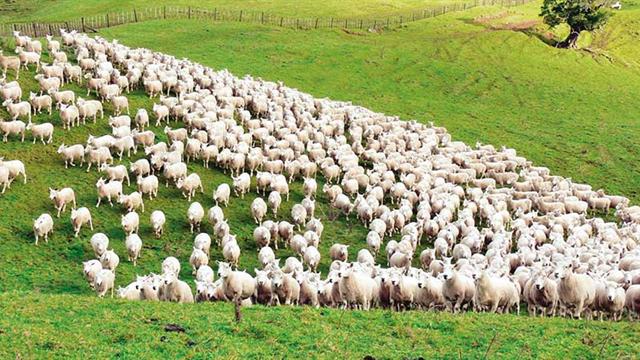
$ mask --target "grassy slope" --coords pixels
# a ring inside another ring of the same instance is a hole
[[[633,159],[640,149],[636,134],[639,130],[640,69],[638,63],[640,33],[623,29],[637,29],[640,10],[636,9],[621,12],[611,20],[611,24],[597,39],[611,38],[602,42],[614,61],[582,51],[567,51],[551,48],[535,36],[508,30],[495,31],[473,22],[473,18],[482,14],[498,13],[503,10],[476,9],[411,24],[405,28],[380,34],[348,34],[341,31],[297,31],[239,24],[173,23],[154,22],[127,26],[105,30],[104,34],[132,45],[145,46],[190,58],[218,68],[228,68],[236,74],[248,73],[268,79],[278,79],[316,95],[353,101],[376,110],[424,121],[431,120],[448,128],[456,138],[472,143],[476,141],[511,146],[536,163],[548,166],[555,172],[612,192],[625,194],[635,201],[639,200],[640,164]],[[533,19],[537,11],[536,4],[511,10],[522,19]]]
[[[214,9],[261,11],[284,16],[299,16],[303,17],[316,16],[353,17],[363,17],[387,15],[410,11],[417,11],[436,6],[463,1],[459,0],[328,0],[320,2],[314,1],[280,0],[276,1],[262,0],[237,1],[231,0],[206,0],[202,1],[188,0],[157,0],[152,3],[145,0],[20,0],[0,5],[0,22],[29,21],[58,21],[62,19],[75,19],[81,16],[90,16],[121,11],[130,11],[135,8],[142,8],[168,6],[194,7]]]
[[[27,295],[19,293],[0,294],[0,309],[5,315],[0,318],[0,358],[15,358],[18,353],[24,358],[75,358],[80,353],[90,353],[97,358],[183,358],[251,358],[296,357],[357,359],[369,355],[379,359],[422,358],[536,358],[547,359],[570,358],[592,359],[613,358],[632,358],[638,354],[637,324],[625,322],[616,323],[580,322],[563,319],[526,319],[513,315],[461,314],[422,312],[396,313],[387,311],[351,312],[329,309],[252,307],[243,309],[243,321],[239,326],[232,322],[232,305],[220,303],[191,306],[163,303],[128,303],[65,295]],[[186,333],[164,332],[164,326],[170,323],[178,324],[186,328]],[[9,300],[13,295],[22,301]]]
[[[125,44],[147,46],[218,67],[227,67],[238,75],[249,73],[269,79],[278,79],[317,95],[353,101],[381,111],[445,124],[458,139],[513,145],[524,155],[565,175],[632,196],[637,201],[638,162],[631,162],[638,150],[637,131],[639,80],[637,65],[637,32],[621,32],[625,25],[636,21],[637,10],[622,12],[607,31],[615,31],[604,48],[617,59],[614,63],[579,52],[566,52],[548,48],[537,39],[518,32],[488,30],[470,21],[477,15],[502,11],[478,9],[418,23],[380,35],[349,35],[339,31],[294,31],[236,24],[206,24],[194,22],[149,23],[112,29],[102,35],[120,38]],[[25,160],[31,180],[27,185],[17,184],[0,198],[0,293],[0,307],[6,316],[0,319],[0,350],[36,355],[72,353],[93,347],[98,354],[117,349],[125,354],[179,355],[206,349],[235,357],[247,352],[257,357],[277,351],[339,351],[351,357],[366,355],[393,357],[416,354],[456,357],[459,348],[463,355],[482,357],[496,328],[500,333],[493,350],[506,356],[520,354],[556,357],[561,354],[599,358],[600,347],[611,356],[638,353],[633,324],[593,324],[556,319],[542,321],[508,316],[425,314],[399,315],[375,311],[370,314],[325,310],[247,309],[247,321],[237,329],[230,324],[228,305],[178,306],[169,304],[145,305],[93,299],[80,273],[80,262],[92,257],[87,239],[90,233],[87,229],[79,239],[73,239],[67,213],[57,224],[52,242],[34,248],[30,231],[32,219],[42,212],[54,210],[47,198],[47,186],[73,186],[78,192],[80,205],[92,207],[98,231],[107,231],[121,260],[117,282],[121,285],[130,281],[134,275],[158,270],[161,258],[176,254],[186,269],[192,238],[185,228],[186,201],[175,201],[177,190],[161,188],[161,198],[147,203],[147,211],[142,217],[143,257],[137,270],[124,259],[123,235],[119,225],[119,208],[102,207],[94,211],[96,172],[87,175],[79,168],[64,171],[55,151],[57,144],[83,142],[88,134],[106,133],[108,129],[104,121],[64,133],[58,126],[54,146],[20,144],[14,139],[0,146],[0,156]],[[255,244],[249,239],[253,227],[247,209],[253,195],[243,201],[234,199],[226,212],[244,248],[240,266],[252,269],[256,262]],[[326,222],[322,253],[335,241],[363,244],[364,229],[360,225],[346,226],[344,220]],[[159,207],[168,213],[169,232],[159,241],[149,235],[148,214]],[[207,194],[197,199],[211,207],[210,191],[228,177],[193,165],[189,168],[203,177]],[[144,323],[151,318],[188,325],[188,336],[167,335],[169,343],[161,343],[161,325]],[[132,109],[151,104],[141,93],[131,94]],[[22,73],[25,92],[37,88],[31,74]],[[78,333],[72,331],[76,319],[97,330]],[[527,18],[536,12],[530,5],[512,16]],[[193,350],[184,346],[189,336],[198,344]],[[383,340],[356,334],[379,333]],[[42,292],[46,294],[13,293],[17,290]],[[51,121],[48,116],[39,116],[37,122]],[[298,183],[293,199],[300,199]],[[607,342],[602,342],[608,334],[616,334]],[[578,76],[580,83],[566,81]],[[215,251],[211,259],[221,259]]]

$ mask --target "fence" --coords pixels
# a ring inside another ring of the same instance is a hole
[[[173,19],[185,19],[204,20],[218,22],[240,22],[300,29],[335,28],[356,29],[372,29],[401,26],[406,23],[442,15],[451,12],[464,10],[480,6],[499,6],[508,7],[522,5],[533,0],[475,0],[467,3],[457,3],[416,11],[375,18],[336,18],[330,17],[300,18],[284,17],[257,11],[240,10],[206,9],[187,7],[158,7],[132,10],[127,12],[110,13],[60,22],[0,24],[0,36],[9,36],[14,31],[18,31],[22,34],[34,37],[39,37],[48,34],[58,34],[60,29],[75,30],[83,32],[96,32],[100,29],[126,24],[152,20]]]

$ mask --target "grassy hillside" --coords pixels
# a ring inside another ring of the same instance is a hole
[[[580,42],[588,50],[570,51],[554,49],[543,42],[563,32],[551,33],[536,23],[536,4],[511,9],[485,8],[447,15],[381,33],[349,33],[338,30],[299,31],[242,24],[216,24],[192,21],[141,23],[106,30],[99,35],[119,39],[126,45],[148,47],[233,72],[240,77],[246,73],[272,80],[279,80],[317,96],[352,101],[376,110],[444,125],[457,139],[511,146],[540,165],[550,166],[553,172],[640,200],[640,165],[637,161],[640,108],[640,7],[636,1],[617,14],[605,29]],[[86,228],[78,239],[73,238],[67,211],[57,222],[51,242],[34,247],[31,229],[33,219],[43,212],[54,212],[48,197],[48,187],[74,186],[80,205],[91,208],[97,231],[106,232],[121,260],[116,284],[125,285],[137,275],[159,270],[161,259],[172,254],[182,261],[184,279],[191,280],[187,265],[193,239],[185,222],[188,204],[174,187],[160,189],[160,198],[146,204],[146,211],[141,217],[142,257],[137,268],[126,262],[119,206],[95,208],[95,183],[101,174],[78,168],[65,169],[56,152],[58,145],[84,142],[88,136],[110,132],[105,120],[63,132],[57,116],[40,115],[35,122],[51,121],[57,126],[53,145],[20,143],[14,138],[0,145],[0,156],[26,162],[29,184],[16,183],[0,199],[0,327],[0,358],[74,357],[90,351],[100,357],[204,357],[259,358],[302,353],[311,356],[357,358],[371,355],[377,358],[430,358],[531,357],[632,358],[639,353],[636,324],[467,314],[364,312],[256,307],[244,310],[245,322],[233,325],[229,304],[180,305],[139,303],[95,299],[82,277],[80,263],[93,257],[88,241],[91,232]],[[299,13],[357,17],[389,7],[400,10],[436,3],[420,1],[388,1],[305,3],[280,1],[254,3],[267,10],[290,15],[291,6],[300,6]],[[104,11],[115,2],[28,1],[2,4],[17,9],[7,17],[52,19]],[[324,257],[321,269],[326,274],[328,246],[337,241],[354,245],[351,257],[364,245],[365,230],[357,221],[327,220],[329,210],[321,196],[317,213],[326,225],[320,249]],[[257,257],[248,208],[255,192],[243,200],[234,198],[225,213],[242,247],[241,268],[254,269]],[[202,176],[206,192],[196,198],[206,207],[212,206],[211,192],[220,182],[230,182],[228,175],[191,163],[188,168]],[[151,237],[148,216],[155,208],[167,212],[167,233],[160,240]],[[153,104],[141,91],[129,95],[132,110]],[[291,205],[301,199],[299,183],[295,183],[291,201],[282,206],[280,219],[288,218]],[[21,73],[24,94],[37,88],[32,71]],[[166,323],[178,323],[186,328],[186,334],[165,333]],[[206,6],[247,6],[253,2],[234,3],[221,1]],[[117,2],[123,9],[143,2]],[[218,249],[214,249],[212,261],[222,259]],[[282,249],[276,254],[285,259],[291,252]],[[161,140],[165,139],[160,129],[154,128]],[[85,90],[69,85],[81,95]]]
[[[243,309],[243,320],[239,325],[234,323],[232,305],[224,303],[209,303],[192,306],[164,303],[132,303],[66,295],[39,295],[19,293],[0,294],[0,309],[5,315],[0,318],[0,357],[5,358],[58,358],[75,358],[90,353],[96,358],[204,358],[255,359],[292,357],[361,359],[370,356],[379,359],[411,359],[426,358],[469,359],[492,358],[547,359],[569,358],[596,359],[610,358],[631,359],[638,355],[637,324],[627,323],[576,322],[564,319],[526,319],[513,315],[464,314],[458,315],[436,312],[415,312],[399,313],[377,310],[369,312],[259,306]],[[184,333],[164,331],[167,324],[177,324],[186,329]]]
[[[532,4],[514,9],[476,9],[409,24],[403,28],[378,34],[366,33],[348,33],[338,30],[299,31],[242,24],[215,24],[180,21],[171,23],[151,22],[104,30],[103,36],[117,38],[130,45],[148,47],[191,58],[216,68],[228,68],[236,74],[248,73],[268,79],[278,79],[318,96],[352,101],[376,110],[424,121],[432,120],[447,127],[456,138],[472,143],[476,141],[514,147],[522,154],[539,164],[549,166],[554,172],[614,193],[622,193],[637,201],[640,197],[640,164],[634,160],[640,149],[640,142],[635,135],[639,132],[640,60],[639,8],[616,13],[609,25],[591,41],[585,36],[591,51],[569,51],[552,48],[539,38],[547,35],[547,29],[535,25],[522,31],[508,30],[516,24],[537,19],[538,5]],[[498,18],[489,23],[478,21],[478,17],[488,15]]]
[[[279,0],[278,1],[262,0],[235,1],[231,0],[157,0],[153,2],[142,0],[85,0],[81,1],[73,0],[7,0],[0,5],[0,22],[33,21],[59,21],[65,19],[75,19],[81,16],[91,16],[120,11],[130,11],[135,8],[141,8],[167,6],[194,7],[213,9],[266,11],[271,14],[286,16],[331,16],[340,18],[390,15],[402,12],[420,10],[445,4],[464,2],[463,0],[328,0],[320,2],[314,1]]]

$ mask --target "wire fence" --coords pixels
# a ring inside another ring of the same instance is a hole
[[[452,12],[465,10],[481,6],[494,6],[511,7],[525,4],[534,0],[475,0],[470,2],[449,4],[422,10],[408,12],[381,17],[359,18],[309,17],[299,18],[280,16],[261,11],[241,10],[207,9],[191,7],[153,7],[122,12],[110,13],[57,22],[27,22],[7,24],[0,24],[0,36],[9,36],[18,30],[21,34],[35,37],[39,37],[49,34],[58,34],[60,29],[73,30],[84,32],[96,32],[100,29],[126,24],[155,20],[184,19],[219,22],[239,22],[283,27],[304,30],[326,28],[363,29],[376,29],[401,26],[407,23],[434,17]]]

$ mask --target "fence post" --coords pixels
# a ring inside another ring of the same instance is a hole
[[[374,20],[373,29],[375,30],[376,29],[377,21],[378,20]]]
[[[34,37],[38,37],[38,33],[37,31],[36,24],[34,23],[32,23],[32,25],[34,33]]]
[[[137,14],[136,9],[133,9],[134,17],[134,22],[138,22]]]
[[[330,28],[334,27],[333,26],[333,19],[331,16],[330,24]]]
[[[242,22],[243,12],[243,10],[240,10],[239,18],[239,22]]]
[[[363,27],[363,21],[361,18],[360,23],[360,29],[364,28]]]
[[[345,23],[344,27],[347,28],[348,28],[348,19],[345,19]]]
[[[84,17],[81,17],[82,32],[84,33],[85,31],[85,24]]]
[[[107,28],[111,26],[110,25],[109,15],[107,12],[106,16],[106,20]]]
[[[400,25],[402,25],[403,21],[403,16],[400,16]]]
[[[188,7],[188,19],[191,19],[191,7]]]
[[[318,18],[316,18],[315,21],[315,27],[317,30],[318,26]]]
[[[299,19],[296,19],[296,29],[300,28],[299,27]]]
[[[48,25],[49,29],[49,34],[53,36],[53,34],[52,25],[50,24]]]
[[[280,27],[284,26],[283,25],[283,17],[281,17],[280,22]]]
[[[261,14],[261,24],[264,24],[264,10]]]

